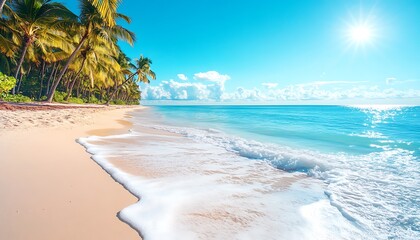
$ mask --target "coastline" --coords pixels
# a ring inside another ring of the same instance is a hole
[[[140,239],[138,233],[128,225],[118,219],[117,213],[125,207],[138,201],[136,197],[132,195],[116,182],[94,161],[90,159],[91,155],[85,151],[84,147],[76,142],[78,138],[90,135],[106,135],[126,131],[130,124],[123,119],[128,112],[142,107],[69,107],[64,109],[50,110],[0,110],[0,150],[1,154],[0,163],[0,188],[2,192],[0,203],[0,239]]]

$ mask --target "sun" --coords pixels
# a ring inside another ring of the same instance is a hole
[[[377,26],[377,21],[371,17],[364,18],[360,17],[357,19],[353,19],[353,21],[347,22],[345,28],[343,28],[344,34],[341,36],[345,37],[345,41],[349,48],[358,49],[365,49],[368,47],[374,47],[378,43],[379,39],[379,31]]]
[[[374,33],[374,29],[370,26],[363,24],[364,25],[359,25],[351,26],[348,31],[348,35],[351,41],[355,43],[360,44],[370,42],[373,40]]]

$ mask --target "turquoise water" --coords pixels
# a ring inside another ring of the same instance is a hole
[[[367,239],[420,239],[420,107],[396,106],[153,106],[152,110],[162,117],[166,126],[161,124],[159,128],[178,133],[196,141],[208,143],[225,149],[249,160],[261,160],[266,161],[276,168],[290,173],[302,172],[315,179],[325,182],[324,193],[331,205],[337,209],[345,219],[364,233]]]
[[[420,239],[420,107],[396,106],[375,106],[154,106],[131,113],[129,119],[133,124],[129,132],[120,135],[101,137],[93,136],[79,140],[107,172],[139,198],[139,202],[124,208],[118,216],[139,231],[145,240],[248,239],[287,240],[372,239]]]
[[[180,126],[185,126],[186,121],[191,126],[203,128],[212,128],[243,137],[261,141],[328,152],[344,152],[352,154],[363,154],[382,151],[382,147],[398,148],[413,151],[413,155],[418,157],[420,153],[420,107],[376,107],[370,108],[366,106],[353,107],[337,106],[154,106],[153,108],[163,114],[168,120]]]

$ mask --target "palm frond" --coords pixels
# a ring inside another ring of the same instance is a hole
[[[98,12],[104,20],[107,25],[111,27],[115,25],[116,23],[115,14],[117,10],[119,3],[120,5],[121,0],[89,0],[90,3],[96,8]]]
[[[129,25],[131,22],[131,18],[126,15],[125,15],[121,13],[116,13],[115,16],[116,20],[120,19],[126,21]]]
[[[120,40],[121,40],[125,41],[131,45],[133,45],[134,42],[136,38],[135,35],[135,33],[121,26],[117,25],[116,25],[113,27],[108,29],[109,33],[113,36],[114,36]]]
[[[13,42],[2,35],[0,33],[0,52],[4,53],[7,57],[13,57],[18,48],[18,46],[13,43]]]

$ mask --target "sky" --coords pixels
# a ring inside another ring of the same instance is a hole
[[[123,49],[132,60],[142,55],[153,59],[152,67],[158,78],[149,85],[141,85],[142,97],[146,102],[172,104],[189,102],[202,103],[269,103],[278,104],[301,103],[397,103],[420,104],[420,1],[414,0],[351,1],[337,0],[199,0],[155,0],[151,1],[137,0],[123,0],[118,11],[132,17],[132,23],[123,25],[136,33],[137,40],[133,47],[121,42]],[[73,10],[77,12],[77,1],[61,1]]]

